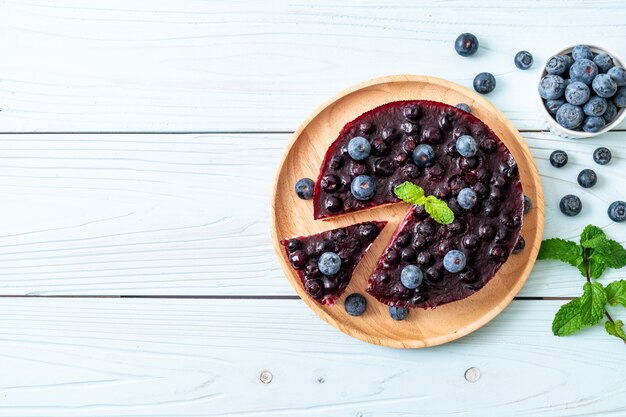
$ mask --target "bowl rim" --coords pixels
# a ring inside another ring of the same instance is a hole
[[[582,130],[574,130],[568,129],[558,124],[554,116],[546,110],[544,99],[537,93],[541,110],[547,121],[555,130],[562,132],[571,138],[588,138],[595,137],[608,132],[623,122],[626,117],[626,107],[618,109],[615,119],[609,124],[597,132],[586,132]],[[560,51],[550,55],[550,57],[557,55],[568,54],[572,52],[573,48],[579,45],[587,45],[594,53],[603,52],[609,54],[616,65],[624,67],[625,61],[610,48],[602,47],[593,44],[585,43],[578,43],[562,49]],[[538,80],[538,84],[543,77],[547,75],[544,63]]]

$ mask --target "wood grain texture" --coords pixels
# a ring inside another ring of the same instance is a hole
[[[81,295],[293,295],[293,291],[285,279],[273,250],[270,235],[270,196],[275,173],[281,156],[290,138],[287,134],[258,135],[0,135],[0,187],[3,215],[0,219],[0,294]],[[611,223],[606,214],[606,207],[617,198],[626,199],[626,193],[620,185],[625,182],[626,134],[619,132],[586,141],[566,141],[549,134],[530,133],[524,134],[538,165],[546,195],[546,237],[575,238],[586,224],[593,223],[603,227],[612,238],[626,244],[626,225]],[[538,262],[519,296],[577,296],[581,290],[575,270],[554,262]],[[579,217],[567,218],[558,211],[559,198],[566,193],[579,194],[585,207]],[[593,167],[600,177],[596,186],[585,191],[575,183],[580,169]],[[552,168],[547,159],[551,151],[566,146],[570,156],[569,164],[561,169]],[[608,146],[613,152],[613,160],[607,167],[594,164],[591,155],[597,146]],[[620,278],[618,271],[608,271],[607,279]]]
[[[307,417],[402,416],[548,416],[623,416],[626,387],[624,345],[599,329],[586,330],[577,337],[557,338],[550,335],[551,318],[561,302],[547,301],[516,301],[490,324],[469,336],[443,346],[418,350],[398,350],[368,345],[342,334],[317,318],[301,301],[199,300],[31,299],[0,299],[0,350],[2,402],[0,415],[10,417],[59,417],[270,416]],[[482,375],[476,383],[468,383],[463,375],[469,367],[477,367]],[[272,374],[272,383],[262,384],[258,377],[263,370]]]
[[[531,271],[541,242],[544,223],[543,194],[538,172],[530,152],[518,131],[503,114],[481,96],[456,84],[434,77],[412,76],[389,76],[368,81],[348,89],[331,99],[314,113],[298,128],[286,150],[276,176],[272,201],[272,234],[274,246],[285,274],[296,291],[312,310],[326,321],[349,335],[368,342],[393,347],[416,348],[442,344],[463,336],[482,326],[502,311],[522,287]],[[399,323],[389,320],[388,307],[368,295],[369,303],[368,313],[361,317],[354,317],[347,314],[344,309],[322,305],[310,297],[304,289],[301,279],[291,265],[279,240],[285,238],[316,233],[333,228],[371,220],[385,220],[389,223],[353,272],[351,281],[338,303],[342,305],[346,296],[354,292],[364,293],[367,281],[384,250],[406,214],[408,205],[398,204],[354,213],[325,221],[315,221],[311,213],[312,205],[294,196],[293,185],[301,177],[316,178],[327,150],[346,123],[379,106],[394,101],[411,99],[435,100],[454,105],[462,101],[471,107],[474,115],[482,120],[503,142],[516,160],[524,192],[535,202],[534,207],[525,217],[521,234],[527,242],[525,250],[516,256],[511,256],[486,286],[470,297],[429,310],[414,309],[406,320]]]
[[[626,58],[625,31],[626,11],[621,0],[589,1],[542,1],[529,7],[527,1],[480,0],[469,5],[465,0],[394,0],[383,3],[368,1],[251,1],[82,0],[3,0],[0,6],[0,131],[277,131],[292,131],[311,110],[345,87],[378,76],[401,73],[430,75],[446,78],[470,88],[474,75],[487,70],[497,75],[498,89],[488,96],[520,129],[544,128],[535,112],[536,79],[542,64],[550,55],[576,40],[608,46]],[[477,34],[482,45],[476,56],[463,59],[453,51],[454,38],[464,30]],[[529,71],[518,71],[513,64],[514,53],[523,49],[533,52],[537,64]]]

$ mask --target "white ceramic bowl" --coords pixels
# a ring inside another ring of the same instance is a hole
[[[602,134],[612,129],[621,123],[626,116],[626,108],[618,108],[618,112],[614,120],[608,125],[598,132],[592,133],[567,129],[559,125],[556,121],[553,115],[549,113],[545,106],[543,99],[537,94],[540,114],[545,121],[546,127],[553,133],[563,137],[577,139],[594,137]],[[611,56],[615,64],[624,67],[624,61],[616,55],[613,51],[593,45],[585,44],[595,53],[599,53],[606,52]],[[552,55],[570,54],[575,45],[574,45]],[[544,66],[537,84],[547,73]]]

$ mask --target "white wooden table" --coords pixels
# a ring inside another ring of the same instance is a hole
[[[626,131],[619,130],[589,141],[567,141],[544,132],[533,103],[539,68],[554,50],[577,41],[606,45],[626,58],[626,5],[621,1],[355,1],[328,1],[0,0],[0,416],[451,416],[626,416],[626,347],[597,328],[566,339],[551,336],[551,319],[565,297],[577,296],[583,283],[575,270],[555,263],[539,263],[518,298],[490,324],[459,341],[431,349],[401,351],[363,344],[322,323],[294,294],[280,270],[269,238],[269,197],[275,169],[292,130],[318,104],[345,87],[368,78],[396,73],[439,75],[469,87],[476,72],[492,71],[499,85],[489,97],[520,128],[536,159],[546,192],[546,236],[575,237],[588,222],[602,226],[611,237],[626,243],[626,226],[609,222],[605,209],[612,200],[626,199]],[[480,37],[481,51],[469,60],[456,55],[452,46],[456,35],[468,30]],[[572,220],[558,213],[558,199],[569,191],[580,195],[586,208]],[[587,192],[575,184],[576,173],[584,167],[594,167],[600,176],[597,186]],[[537,65],[527,73],[513,67],[513,55],[523,48],[533,52]],[[550,167],[546,157],[556,148],[568,149],[571,162],[561,171]],[[591,151],[602,144],[613,150],[614,162],[603,168],[592,163]],[[478,381],[470,383],[463,376],[473,366],[481,372]],[[615,311],[615,316],[626,319],[626,311]],[[612,271],[605,281],[621,276]]]

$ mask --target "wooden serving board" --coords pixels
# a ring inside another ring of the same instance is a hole
[[[518,131],[498,109],[483,97],[457,84],[434,77],[405,75],[397,75],[374,79],[345,90],[315,111],[295,132],[277,172],[272,201],[272,236],[275,248],[285,274],[300,297],[323,319],[346,334],[370,343],[399,348],[418,348],[446,343],[461,337],[479,328],[491,320],[507,306],[524,284],[534,264],[541,241],[544,223],[543,195],[538,170],[526,144]],[[317,178],[319,168],[328,147],[336,138],[343,126],[363,113],[380,105],[393,101],[414,99],[433,100],[455,105],[461,101],[470,105],[473,114],[489,126],[507,146],[517,161],[524,191],[533,201],[533,208],[524,218],[522,233],[527,246],[520,254],[512,255],[488,284],[479,291],[466,299],[441,306],[433,310],[413,309],[406,321],[396,322],[389,317],[388,307],[366,293],[367,280],[397,227],[409,208],[408,204],[400,203],[346,215],[326,221],[314,221],[312,201],[299,200],[294,191],[295,182],[302,177]],[[368,220],[387,220],[389,223],[356,268],[351,282],[339,301],[332,307],[321,305],[307,295],[298,276],[289,263],[283,248],[278,241],[282,238],[310,234]],[[349,316],[342,307],[345,296],[357,291],[367,297],[368,310],[360,317]]]

